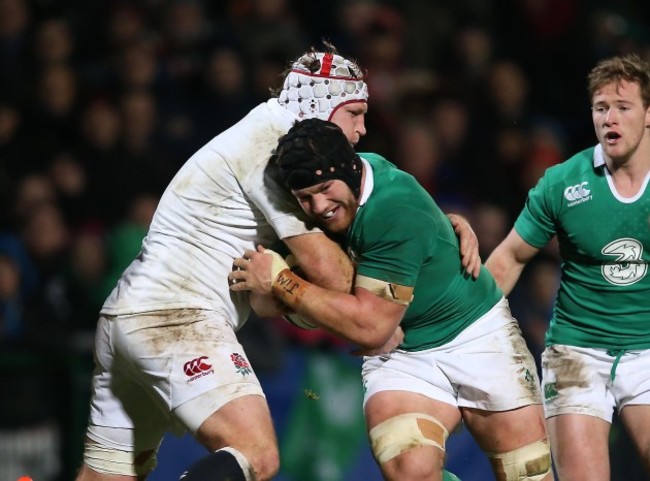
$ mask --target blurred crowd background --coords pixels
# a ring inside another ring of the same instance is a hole
[[[70,481],[80,462],[92,367],[92,342],[98,310],[120,273],[136,255],[158,199],[173,174],[194,151],[269,97],[269,87],[276,87],[288,62],[325,38],[368,70],[370,100],[366,135],[357,150],[378,152],[417,177],[445,210],[465,214],[478,233],[483,260],[510,229],[530,187],[548,167],[595,143],[586,88],[586,73],[600,58],[635,51],[650,60],[650,3],[634,0],[203,0],[0,0],[0,480],[10,481],[29,473],[35,481]],[[241,337],[269,396],[283,448],[283,479],[299,481],[379,480],[367,449],[360,404],[359,365],[345,345],[319,332],[296,331],[285,323],[251,318]],[[531,349],[539,357],[558,281],[558,257],[551,246],[530,265],[510,300]],[[452,435],[449,463],[465,481],[492,479],[471,441],[454,448]],[[612,434],[613,480],[643,480],[627,441],[615,422]],[[167,463],[184,461],[182,438],[172,451],[161,451],[160,467],[151,479],[178,479]]]

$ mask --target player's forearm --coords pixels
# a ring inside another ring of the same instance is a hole
[[[310,282],[329,290],[350,293],[352,285],[354,270],[351,262],[340,246],[323,234],[308,234],[300,236],[283,239],[298,260],[298,264]]]
[[[485,263],[485,266],[493,276],[497,284],[506,296],[510,294],[521,274],[525,265],[518,262],[513,258],[503,253],[498,247],[488,258]]]
[[[356,296],[327,290],[309,282],[287,269],[281,273],[273,284],[272,290],[274,295],[292,310],[327,331],[350,342],[367,349],[375,349],[384,345],[395,331],[396,325],[378,319],[364,308]]]
[[[486,268],[490,271],[499,286],[505,295],[509,295],[520,276],[525,266],[537,253],[539,249],[525,242],[513,227],[508,235],[494,250],[485,263]]]

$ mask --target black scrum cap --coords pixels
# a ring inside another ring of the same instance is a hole
[[[362,166],[361,161],[341,129],[334,123],[314,118],[301,121],[296,123],[287,134],[280,138],[276,151],[271,160],[276,163],[281,179],[287,187],[293,190],[298,190],[313,186],[331,180],[342,180],[350,187],[356,197],[359,197],[362,172]]]

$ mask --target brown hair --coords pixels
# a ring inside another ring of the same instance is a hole
[[[638,55],[633,53],[622,56],[617,56],[605,59],[599,62],[591,71],[588,75],[588,92],[592,100],[596,92],[605,85],[614,82],[618,84],[622,81],[637,83],[640,89],[640,92],[644,107],[650,106],[650,65]]]

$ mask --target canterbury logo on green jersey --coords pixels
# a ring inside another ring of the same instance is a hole
[[[644,278],[648,269],[648,264],[642,259],[643,249],[643,244],[637,240],[632,238],[622,238],[609,243],[601,251],[602,254],[613,257],[611,261],[604,263],[601,267],[601,271],[603,276],[609,283],[621,286],[634,284]]]
[[[564,196],[569,202],[568,206],[570,207],[590,200],[592,199],[591,191],[588,187],[588,182],[585,181],[568,187],[564,189]]]

